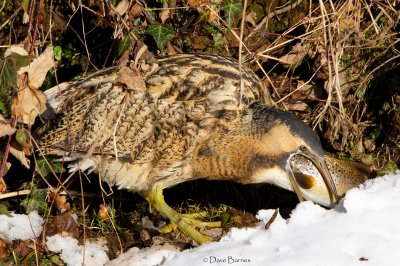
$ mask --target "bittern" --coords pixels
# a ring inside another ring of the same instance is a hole
[[[230,180],[244,184],[257,183],[270,183],[295,192],[302,201],[304,188],[298,186],[290,164],[292,156],[304,156],[317,168],[327,189],[330,206],[338,200],[335,185],[328,170],[319,138],[311,128],[291,114],[273,107],[270,96],[263,83],[255,73],[244,65],[240,72],[237,60],[214,55],[181,54],[159,57],[156,70],[145,79],[145,88],[120,82],[119,68],[109,69],[93,75],[82,81],[71,85],[63,92],[64,100],[59,109],[35,134],[44,153],[66,156],[78,162],[75,166],[81,170],[95,169],[103,180],[118,187],[139,193],[159,212],[164,215],[183,232],[201,244],[211,240],[199,232],[178,213],[165,203],[162,190],[190,180],[201,178],[213,180]]]

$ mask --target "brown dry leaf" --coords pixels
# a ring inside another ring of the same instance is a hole
[[[140,16],[142,12],[143,12],[145,8],[141,5],[138,3],[137,3],[133,5],[129,12],[129,19],[133,19]]]
[[[129,2],[127,0],[123,0],[119,2],[115,8],[115,11],[121,16],[125,14],[128,10],[129,6]]]
[[[166,20],[170,17],[170,10],[168,9],[166,9],[162,11],[160,15],[160,19],[163,24],[164,24]]]
[[[185,1],[189,6],[194,7],[196,7],[204,4],[212,2],[209,0],[187,0]]]
[[[67,202],[66,197],[65,195],[61,195],[57,193],[53,193],[52,196],[54,197],[54,201],[58,210],[63,211],[70,210],[70,204]]]
[[[171,43],[172,42],[167,42],[167,54],[169,55],[173,55],[177,54],[176,50],[175,49]]]
[[[40,114],[46,110],[46,97],[44,93],[38,90],[34,90],[27,87],[18,90],[17,94],[13,101],[12,107],[12,111],[13,115],[17,118],[17,121],[26,124],[31,125],[34,123],[36,116]]]
[[[257,25],[256,18],[257,20],[257,15],[255,11],[254,12],[253,10],[248,13],[250,14],[247,14],[245,20],[251,24],[252,26],[256,26]]]
[[[54,66],[53,53],[53,49],[50,45],[40,56],[32,61],[28,66],[20,68],[17,75],[18,92],[13,100],[12,108],[12,112],[19,122],[31,125],[34,123],[36,116],[40,114],[46,110],[46,97],[44,93],[38,90],[38,89],[42,84],[49,70]]]
[[[149,238],[151,238],[149,233],[146,231],[148,230],[142,229],[140,231],[140,239],[143,241],[147,241],[151,239]]]
[[[78,234],[78,225],[76,219],[70,211],[67,211],[63,213],[58,215],[50,222],[46,223],[44,230],[45,237],[46,236],[51,236],[56,234],[60,234],[63,236],[69,236],[76,237]]]
[[[309,48],[310,45],[306,43],[297,43],[289,53],[283,56],[279,59],[279,62],[285,65],[289,65],[289,66],[297,64],[301,61],[302,61],[304,57],[308,54]]]
[[[7,245],[6,241],[0,238],[0,260],[1,260],[7,257],[9,252],[8,253]]]
[[[292,95],[292,98],[298,101],[305,101],[314,100],[318,99],[317,94],[316,96],[315,87],[317,87],[313,84],[304,82],[303,80],[298,80],[297,83],[297,87],[295,91]]]
[[[21,75],[26,72],[28,76],[28,84],[29,88],[33,89],[37,89],[42,85],[47,73],[54,65],[54,61],[53,48],[52,46],[48,46],[42,54],[31,62],[28,66],[20,68],[17,75]]]
[[[115,82],[121,84],[126,85],[127,89],[134,90],[142,91],[146,91],[146,85],[142,77],[139,72],[136,68],[130,68],[126,66],[124,66],[118,71],[117,76]]]
[[[9,56],[14,53],[24,56],[28,56],[28,52],[22,47],[18,45],[13,45],[6,49],[6,50],[4,54],[4,58],[8,57]]]
[[[109,213],[110,209],[107,205],[103,204],[100,204],[100,208],[98,214],[101,221],[102,219],[102,221],[110,219]]]
[[[30,167],[30,159],[29,161],[26,157],[26,151],[22,146],[15,142],[13,142],[10,147],[10,152],[14,157],[20,161],[22,165],[29,169]]]
[[[9,122],[5,120],[1,114],[0,115],[0,138],[7,135],[11,135],[15,133],[16,129],[11,126]]]
[[[0,194],[5,192],[7,191],[7,187],[4,181],[4,179],[1,179],[0,182]],[[4,176],[6,173],[5,171]]]
[[[293,111],[297,111],[304,112],[310,109],[308,105],[306,103],[299,101],[294,102],[296,103],[289,103],[288,105],[288,109]]]

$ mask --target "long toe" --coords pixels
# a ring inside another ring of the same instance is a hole
[[[169,231],[173,229],[176,226],[179,230],[199,244],[207,243],[212,241],[211,238],[202,234],[197,230],[195,228],[197,224],[198,228],[203,222],[207,226],[211,224],[220,226],[220,222],[218,225],[218,222],[215,224],[207,222],[199,221],[193,218],[183,217],[186,215],[181,215],[173,209],[165,202],[163,194],[162,195],[163,188],[162,184],[157,184],[145,197],[147,201],[151,204],[151,206],[170,220],[171,224],[167,226],[164,230]]]

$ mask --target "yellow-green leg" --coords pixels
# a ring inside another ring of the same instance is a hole
[[[150,203],[152,207],[165,216],[169,219],[171,223],[176,225],[183,233],[190,237],[199,244],[207,243],[212,241],[212,239],[202,234],[198,231],[186,221],[184,217],[177,212],[175,210],[168,206],[164,199],[163,192],[163,188],[162,184],[157,184],[144,198]]]
[[[209,222],[205,222],[200,220],[196,220],[199,218],[203,218],[207,217],[207,212],[198,212],[200,213],[180,214],[178,213],[183,220],[190,225],[192,225],[196,228],[213,227],[217,227],[217,228],[222,226],[221,221]],[[169,222],[171,223],[165,226],[160,229],[160,232],[164,233],[168,233],[172,231],[177,228],[177,225],[171,222]]]

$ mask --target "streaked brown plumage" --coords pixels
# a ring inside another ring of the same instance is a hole
[[[165,183],[166,187],[188,180],[192,170],[189,164],[199,139],[208,137],[210,128],[221,131],[232,130],[232,126],[221,126],[237,120],[237,110],[244,108],[238,107],[239,73],[235,60],[222,57],[203,55],[178,55],[159,59],[159,70],[148,79],[146,92],[125,89],[122,85],[116,85],[110,81],[110,74],[116,76],[114,69],[101,74],[107,77],[106,82],[87,86],[84,80],[80,85],[74,84],[72,89],[63,96],[67,100],[61,112],[37,132],[38,139],[48,155],[64,151],[79,155],[105,157],[100,164],[103,168],[108,169],[109,158],[114,158],[117,153],[120,162],[138,165],[135,169],[135,174],[151,171],[154,176],[141,178],[129,175],[129,180],[121,180],[117,177],[110,176],[110,170],[104,170],[106,179],[124,188],[147,193],[154,182],[149,182],[148,178],[159,179],[169,176]],[[271,105],[269,94],[257,76],[247,68],[243,68],[244,86],[242,102],[244,106],[257,101]],[[112,160],[110,168],[117,167],[118,163]],[[89,77],[90,83],[94,77]],[[132,180],[142,180],[136,183]]]
[[[146,79],[146,88],[128,87],[118,81],[118,68],[113,68],[94,75],[65,89],[62,96],[65,101],[57,112],[36,134],[40,146],[46,154],[68,155],[79,162],[73,169],[95,169],[104,181],[141,194],[159,211],[165,215],[183,231],[200,243],[209,241],[185,222],[163,201],[162,189],[187,181],[199,178],[231,180],[242,183],[271,183],[293,191],[302,199],[301,191],[294,180],[289,162],[292,156],[300,154],[310,159],[320,171],[326,186],[331,205],[338,198],[333,181],[328,172],[319,138],[310,128],[290,114],[272,107],[270,96],[260,79],[247,67],[242,68],[243,88],[240,90],[240,76],[236,60],[212,55],[183,55],[159,57],[157,70]]]

